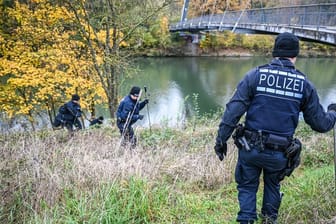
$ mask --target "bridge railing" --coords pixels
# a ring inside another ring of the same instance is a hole
[[[214,27],[219,29],[229,24],[233,25],[238,24],[273,24],[291,26],[302,26],[300,27],[309,26],[314,27],[314,29],[318,29],[322,27],[336,28],[336,3],[326,3],[324,4],[302,5],[282,7],[255,9],[239,11],[226,11],[222,14],[218,14],[208,15],[190,19],[186,21],[175,24],[169,27],[172,30],[177,30],[189,27],[190,28],[196,28],[203,29]]]

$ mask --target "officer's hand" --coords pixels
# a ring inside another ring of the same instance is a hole
[[[139,115],[139,119],[142,120],[144,117],[144,115]]]
[[[148,98],[147,100],[146,98],[143,102],[146,104],[150,103],[149,102]]]
[[[226,142],[222,144],[220,144],[216,143],[215,147],[214,147],[216,154],[221,162],[224,158],[225,155],[226,157],[227,149],[227,144]]]
[[[329,110],[327,111],[332,111],[336,112],[336,103],[333,103],[329,105],[327,109]]]

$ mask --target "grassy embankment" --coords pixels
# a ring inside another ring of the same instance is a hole
[[[238,210],[237,195],[233,175],[237,152],[230,139],[228,156],[223,163],[217,159],[213,151],[213,146],[218,124],[220,118],[205,118],[197,124],[191,124],[183,130],[167,128],[153,129],[151,134],[148,129],[137,130],[140,145],[133,151],[118,148],[120,135],[115,128],[108,127],[83,131],[78,133],[70,140],[63,131],[0,135],[1,151],[1,182],[0,189],[1,193],[0,222],[5,223],[235,223],[235,217]],[[336,218],[335,209],[336,208],[333,157],[333,141],[332,132],[321,134],[311,131],[305,124],[300,124],[297,134],[304,144],[302,163],[292,176],[284,180],[282,190],[285,194],[280,211],[279,223],[335,223]],[[258,208],[260,208],[262,194],[258,192]]]

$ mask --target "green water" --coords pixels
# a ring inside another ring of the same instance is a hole
[[[123,94],[127,94],[127,92],[132,85],[146,86],[150,95],[150,105],[142,111],[146,118],[141,123],[146,126],[148,114],[147,109],[149,110],[150,122],[155,124],[166,123],[174,125],[179,125],[184,119],[194,115],[212,113],[224,107],[232,95],[236,86],[247,71],[256,66],[268,63],[271,59],[262,57],[249,57],[239,58],[217,57],[180,57],[176,58],[147,58],[139,60],[138,64],[140,71],[132,78],[126,80],[124,87]],[[298,58],[296,64],[296,68],[306,74],[309,79],[313,82],[318,91],[322,105],[326,108],[330,102],[336,102],[336,72],[335,59],[331,58]]]
[[[133,84],[142,87],[146,86],[148,90],[147,94],[151,103],[140,112],[146,117],[136,124],[146,127],[150,125],[158,125],[181,126],[186,119],[195,117],[195,115],[201,115],[213,113],[224,108],[234,92],[236,86],[247,71],[256,66],[268,63],[271,58],[259,57],[246,57],[240,58],[218,57],[173,57],[169,58],[143,58],[138,60],[137,65],[139,68],[139,72],[131,78],[126,79],[121,86],[121,94],[126,95]],[[330,102],[336,102],[336,72],[335,59],[331,58],[298,58],[296,65],[297,69],[305,73],[315,86],[320,97],[320,101],[325,109]],[[103,107],[99,107],[98,113],[109,119],[109,112]],[[41,126],[50,126],[48,118],[45,116],[44,122],[40,122]],[[16,124],[14,122],[11,126],[18,130],[22,129],[22,125]],[[7,125],[3,125],[0,119],[0,129],[8,129]],[[144,91],[141,99],[146,97]]]

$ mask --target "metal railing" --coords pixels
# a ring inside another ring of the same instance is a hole
[[[172,31],[181,29],[182,28],[212,28],[220,29],[224,26],[230,24],[262,24],[283,25],[297,27],[309,27],[313,29],[328,28],[336,30],[336,3],[327,3],[323,4],[301,5],[283,7],[255,9],[239,11],[226,11],[222,14],[213,14],[194,18],[171,25],[170,28]]]

